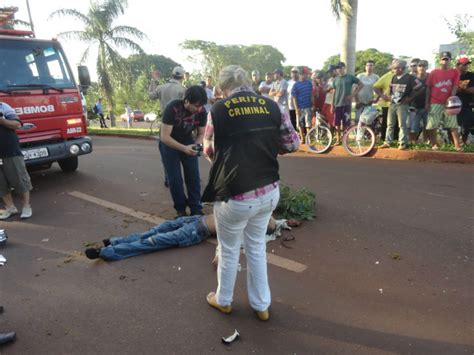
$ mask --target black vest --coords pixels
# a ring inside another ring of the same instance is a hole
[[[226,201],[231,197],[270,184],[279,180],[277,156],[279,151],[280,141],[280,135],[279,131],[282,118],[279,107],[274,101],[251,92],[238,92],[228,98],[219,101],[211,108],[214,130],[214,142],[215,154],[210,173],[209,181],[202,198],[202,202]]]

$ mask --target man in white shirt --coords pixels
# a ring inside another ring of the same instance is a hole
[[[272,85],[273,80],[273,76],[272,73],[268,72],[265,75],[265,81],[262,81],[259,86],[259,91],[261,95],[266,97],[270,97],[269,93]]]
[[[374,96],[373,86],[378,79],[380,79],[378,75],[374,74],[374,69],[375,65],[374,61],[370,60],[366,63],[365,69],[365,73],[361,73],[356,76],[363,84],[363,88],[359,91],[358,96],[358,102],[356,106],[356,122],[358,122],[360,116],[363,110],[367,106],[371,106],[373,102]]]
[[[288,81],[287,83],[288,103],[290,118],[292,124],[295,130],[297,130],[298,126],[296,116],[296,110],[294,106],[291,94],[291,92],[295,83],[299,80],[299,70],[296,66],[291,69],[291,77]]]
[[[277,102],[282,112],[287,112],[288,108],[288,92],[287,94],[288,85],[287,81],[283,77],[283,71],[277,68],[274,72],[274,80],[272,84],[271,88],[269,92],[269,96],[272,97],[275,102]]]

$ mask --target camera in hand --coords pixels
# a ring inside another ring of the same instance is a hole
[[[203,145],[201,144],[197,144],[193,146],[192,149],[198,153],[197,156],[201,156],[203,151]]]

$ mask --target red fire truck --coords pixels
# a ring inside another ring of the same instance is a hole
[[[27,167],[49,167],[56,161],[64,172],[74,172],[78,166],[78,156],[92,153],[92,143],[91,138],[87,136],[87,129],[85,113],[82,105],[80,88],[86,88],[91,84],[87,67],[78,67],[80,86],[76,85],[72,72],[60,43],[56,40],[42,40],[34,38],[32,32],[7,29],[0,29],[0,100],[10,105],[16,111],[23,123],[23,127],[17,131]]]

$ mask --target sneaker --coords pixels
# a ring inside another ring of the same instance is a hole
[[[31,207],[23,207],[22,212],[20,216],[21,219],[26,219],[31,217],[32,215],[32,211]]]
[[[399,144],[398,150],[407,150],[408,148],[409,147],[405,144],[401,144],[400,146]]]
[[[380,145],[379,148],[382,149],[390,148],[390,144],[386,143],[384,143]]]
[[[7,208],[0,213],[0,220],[5,220],[18,213],[18,211],[16,207],[12,207],[14,208]]]
[[[255,311],[256,314],[258,319],[260,319],[262,321],[267,321],[269,318],[269,313],[268,308],[267,310],[261,311]]]
[[[100,249],[96,248],[89,248],[85,250],[85,254],[87,258],[92,259],[98,259],[100,256]]]
[[[214,292],[210,292],[207,297],[207,301],[209,305],[217,309],[223,313],[228,314],[232,313],[232,309],[231,305],[223,306],[218,304],[216,300],[215,294]]]

